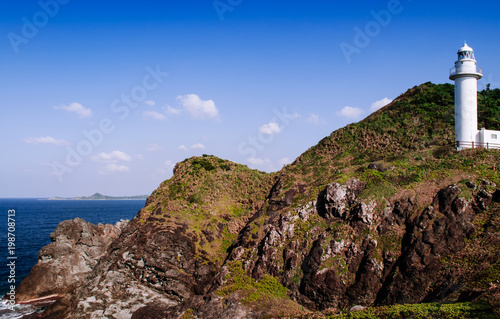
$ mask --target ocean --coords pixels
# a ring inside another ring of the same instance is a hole
[[[115,223],[123,219],[132,219],[145,204],[145,200],[53,200],[31,199],[0,199],[0,230],[1,237],[0,254],[0,293],[2,297],[8,293],[12,284],[17,286],[29,273],[32,267],[36,264],[38,253],[42,247],[50,243],[50,235],[60,222],[78,217],[94,224],[101,223]],[[21,317],[36,310],[29,306],[16,306],[14,312],[8,310],[4,300],[0,304],[0,319],[12,319]],[[9,264],[15,260],[15,275],[12,276]],[[8,237],[15,238],[14,245],[11,243],[10,249]]]

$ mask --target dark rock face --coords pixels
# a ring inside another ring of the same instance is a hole
[[[242,260],[243,266],[252,277],[259,279],[266,273],[278,277],[294,299],[311,309],[320,310],[331,307],[347,307],[356,304],[368,306],[373,304],[416,303],[428,300],[434,295],[445,296],[440,290],[448,288],[431,288],[443,274],[441,260],[460,251],[475,230],[472,223],[477,213],[487,208],[495,196],[484,189],[480,190],[474,200],[466,200],[458,196],[461,191],[458,186],[452,185],[439,191],[434,198],[432,205],[418,214],[414,197],[403,198],[391,203],[380,213],[375,213],[375,203],[363,202],[357,199],[365,184],[355,180],[342,185],[331,183],[319,195],[316,203],[310,203],[292,214],[285,204],[267,206],[267,219],[262,227],[264,234],[260,240],[250,239],[244,230],[229,259]],[[404,232],[400,239],[400,254],[384,250],[371,235],[364,236],[361,244],[354,239],[368,229],[382,236],[395,227]],[[342,232],[323,228],[312,229],[312,233],[299,237],[295,236],[298,225],[306,221],[317,213],[333,225],[345,225]],[[274,188],[273,198],[280,198],[280,189]],[[262,210],[257,216],[264,216]]]
[[[276,277],[289,291],[291,298],[313,311],[334,307],[368,306],[376,304],[411,303],[435,300],[445,296],[446,286],[438,284],[444,275],[441,260],[460,251],[475,231],[472,223],[476,215],[498,199],[498,192],[491,193],[484,188],[478,189],[473,200],[460,197],[461,189],[455,185],[444,188],[436,194],[431,205],[418,212],[413,196],[403,197],[387,204],[386,208],[376,210],[376,202],[357,199],[365,186],[363,182],[352,180],[343,185],[333,183],[328,185],[316,200],[296,208],[291,208],[294,198],[304,190],[298,186],[285,191],[279,178],[268,195],[265,205],[252,216],[233,244],[226,261],[240,261],[247,275],[259,280],[266,274]],[[193,316],[200,318],[259,318],[266,313],[243,305],[237,292],[223,298],[214,294],[232,274],[228,266],[211,264],[200,254],[192,237],[186,235],[187,225],[179,223],[140,223],[136,217],[109,246],[105,254],[86,276],[85,283],[70,297],[63,298],[45,313],[51,318],[177,318]],[[389,249],[382,239],[393,233],[399,249]]]
[[[128,222],[120,222],[115,225],[108,224],[104,225],[100,224],[94,225],[78,218],[61,222],[50,236],[52,241],[49,245],[42,248],[38,256],[38,261],[29,274],[20,284],[17,288],[16,297],[18,301],[22,301],[49,296],[55,294],[60,296],[73,291],[76,287],[81,286],[100,258],[104,256],[110,243],[119,236],[122,229]]]
[[[417,218],[408,224],[408,230],[403,240],[404,244],[403,252],[392,269],[377,299],[377,303],[382,304],[405,303],[415,303],[423,301],[430,294],[437,295],[429,289],[431,284],[435,282],[442,268],[440,261],[444,258],[457,252],[465,246],[465,239],[469,238],[475,231],[472,221],[475,217],[474,204],[457,196],[461,191],[455,184],[440,191],[434,200],[433,205],[428,208]],[[478,198],[477,202],[483,203]]]

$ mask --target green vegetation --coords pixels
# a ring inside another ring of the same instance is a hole
[[[478,95],[478,102],[479,106],[478,111],[479,123],[479,127],[483,127],[489,129],[496,130],[500,130],[500,90],[498,89],[491,90],[488,88],[482,91]]]
[[[202,168],[206,171],[208,172],[216,170],[216,166],[213,165],[209,159],[205,157],[199,158],[194,158],[191,162],[191,167],[194,174],[199,173],[199,172]]]
[[[288,289],[282,286],[275,277],[273,277],[265,274],[261,280],[257,281],[246,274],[242,267],[241,261],[234,261],[226,264],[230,270],[230,274],[225,278],[231,282],[223,288],[217,291],[218,296],[225,296],[238,291],[244,291],[247,295],[242,301],[245,303],[250,304],[254,302],[272,299],[289,299],[287,293]]]
[[[425,303],[423,304],[412,304],[388,306],[372,308],[368,308],[362,311],[358,311],[339,315],[325,317],[331,319],[418,319],[473,319],[471,318],[493,319],[497,318],[489,305],[481,303],[459,303],[449,304]]]
[[[248,307],[252,308],[259,312],[265,311],[263,318],[289,318],[308,313],[304,308],[290,298],[287,293],[288,289],[280,284],[277,278],[268,275],[264,275],[260,280],[256,280],[246,274],[245,270],[242,267],[241,261],[231,261],[225,264],[229,268],[230,272],[226,277],[226,283],[223,288],[216,291],[216,294],[223,298],[227,298],[232,295],[237,294],[242,303]]]
[[[193,309],[188,309],[188,310],[184,312],[184,314],[179,318],[182,319],[193,319],[195,318],[193,314]]]
[[[382,109],[372,114],[362,121],[349,125],[334,132],[304,153],[292,164],[284,168],[282,172],[290,179],[307,185],[311,188],[327,184],[333,181],[343,182],[354,177],[362,179],[372,184],[367,190],[371,192],[385,188],[384,193],[373,193],[373,197],[388,197],[396,190],[391,189],[392,185],[410,187],[423,181],[455,175],[452,170],[470,171],[471,166],[477,170],[479,174],[489,174],[494,159],[491,155],[477,151],[457,153],[454,149],[454,86],[450,84],[435,85],[429,82],[409,90]],[[500,89],[480,92],[478,101],[479,117],[479,126],[500,131]],[[395,167],[395,171],[389,170],[383,173],[365,169],[370,162],[377,162],[389,169]],[[487,158],[477,168],[476,158],[481,155]],[[293,186],[286,180],[285,184],[288,188]]]

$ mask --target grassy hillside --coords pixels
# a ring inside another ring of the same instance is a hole
[[[389,197],[402,188],[413,189],[418,185],[444,181],[448,182],[447,177],[457,177],[451,179],[458,181],[469,178],[486,178],[495,182],[499,180],[496,171],[498,164],[498,152],[487,152],[480,150],[468,151],[457,153],[454,149],[454,86],[450,84],[435,85],[429,82],[410,89],[385,107],[372,114],[362,121],[347,126],[336,131],[305,152],[279,173],[284,176],[285,190],[303,184],[308,186],[308,194],[303,198],[314,197],[326,184],[336,181],[340,183],[352,178],[359,178],[370,185],[362,196]],[[479,92],[478,117],[479,127],[500,130],[500,89]],[[384,172],[367,169],[368,163],[376,163],[383,167]]]
[[[263,201],[272,185],[272,175],[221,159],[214,156],[204,155],[200,157],[195,157],[184,160],[176,165],[172,178],[163,182],[148,199],[145,207],[137,217],[140,223],[157,223],[183,225],[187,231],[189,236],[196,239],[198,251],[212,260],[220,262],[225,259],[226,251],[248,219]]]

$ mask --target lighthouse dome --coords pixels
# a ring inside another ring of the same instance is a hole
[[[463,46],[458,50],[458,59],[461,60],[469,59],[471,60],[475,60],[475,58],[474,53],[472,48],[468,46],[466,42],[465,42]]]
[[[463,46],[460,48],[458,52],[473,51],[473,49],[467,45],[466,41]]]

